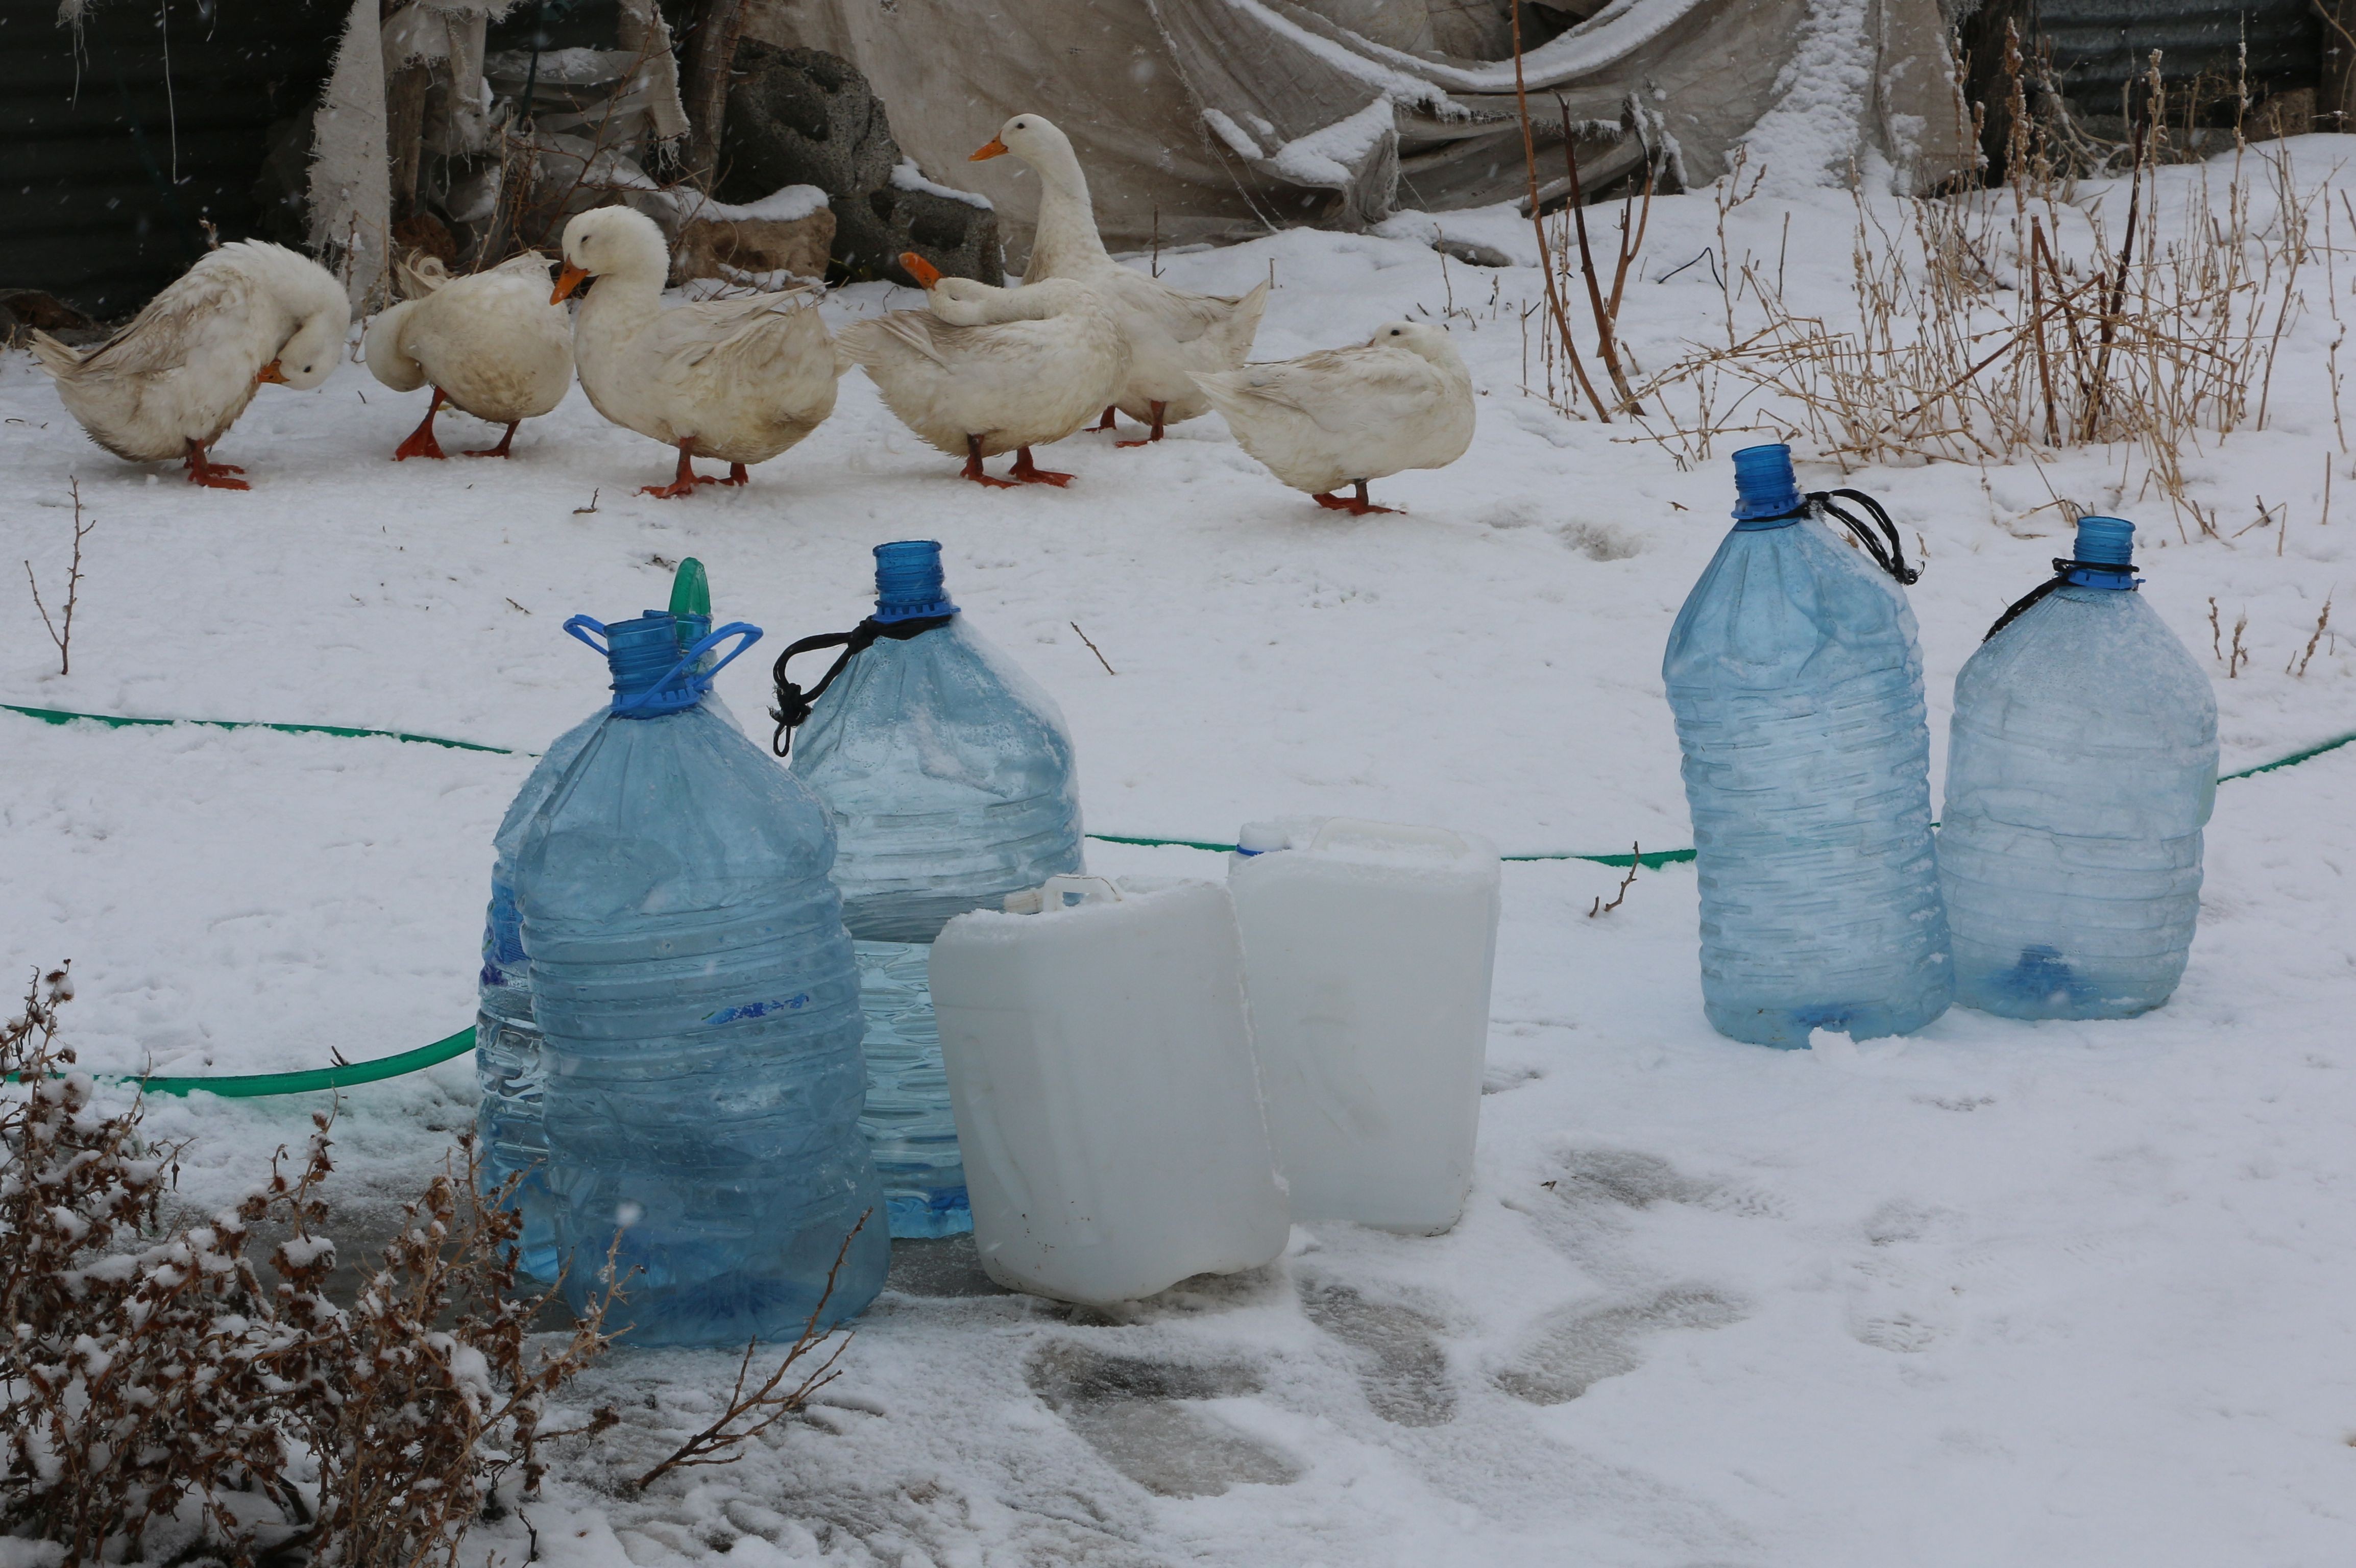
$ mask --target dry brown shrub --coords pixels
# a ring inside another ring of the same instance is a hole
[[[549,1398],[608,1347],[603,1321],[619,1289],[552,1346],[534,1347],[531,1323],[553,1294],[519,1296],[519,1217],[481,1189],[471,1136],[403,1211],[403,1223],[348,1307],[328,1298],[335,1247],[324,1235],[331,1116],[323,1112],[292,1175],[281,1149],[268,1180],[228,1211],[167,1224],[163,1212],[182,1149],[147,1143],[139,1103],[108,1110],[58,1035],[59,1012],[74,992],[63,967],[37,977],[0,1040],[0,1531],[60,1545],[67,1564],[131,1558],[360,1565],[452,1564],[470,1523],[537,1491],[548,1437],[603,1434],[616,1419],[605,1410],[568,1435],[542,1431]],[[792,1410],[832,1375],[831,1357],[795,1384],[788,1372],[826,1343],[814,1317],[773,1377],[748,1388],[751,1346],[727,1414],[649,1473],[725,1461],[732,1448]],[[261,1271],[248,1251],[261,1229],[284,1232]]]
[[[2016,117],[2010,183],[1996,189],[1888,203],[1857,197],[1850,265],[1853,313],[1838,322],[1793,307],[1784,295],[1781,267],[1747,255],[1724,276],[1724,342],[1701,344],[1635,390],[1665,412],[1639,425],[1686,465],[1710,457],[1715,437],[1734,431],[1809,443],[1847,468],[1890,462],[1998,463],[2072,446],[2122,444],[2179,517],[2213,535],[2217,519],[2186,495],[2183,455],[2267,421],[2276,360],[2287,329],[2306,309],[2300,272],[2319,248],[2309,242],[2310,210],[2324,190],[2300,195],[2286,144],[2254,147],[2234,159],[2221,198],[2205,179],[2160,181],[2169,153],[2165,121],[2147,118],[2131,152],[2126,217],[2115,227],[2079,200],[2066,158],[2028,117]],[[2260,222],[2252,213],[2262,190],[2273,215]]]

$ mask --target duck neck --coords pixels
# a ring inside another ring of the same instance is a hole
[[[1109,263],[1109,257],[1099,237],[1086,177],[1076,155],[1063,148],[1060,156],[1034,167],[1042,182],[1040,211],[1026,279],[1078,275],[1093,264]]]
[[[662,273],[633,269],[597,275],[579,308],[582,323],[599,331],[624,329],[654,318],[661,310]]]

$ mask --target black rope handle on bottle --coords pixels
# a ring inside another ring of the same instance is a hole
[[[789,754],[792,731],[810,718],[816,702],[843,671],[851,658],[879,640],[907,640],[924,632],[951,624],[954,614],[918,616],[882,624],[870,617],[851,632],[818,635],[795,641],[780,654],[772,670],[776,705],[768,711],[776,725],[772,742],[773,753],[782,758]],[[788,677],[786,667],[798,655],[838,646],[843,650],[814,687],[805,689]]]
[[[2072,574],[2082,571],[2106,573],[2115,576],[2129,572],[2131,569],[2115,562],[2094,562],[2067,558],[2053,558],[2051,561],[2054,575],[2012,603],[1984,635],[1983,643],[1988,641],[2057,589],[2068,583]]]
[[[1878,565],[1901,585],[1912,586],[1919,581],[1921,570],[1907,563],[1898,532],[1887,511],[1870,496],[1859,490],[1846,488],[1829,491],[1807,493],[1804,499],[1842,522]],[[1877,538],[1872,528],[1862,519],[1836,503],[1836,496],[1854,500],[1869,510],[1879,524],[1881,537]]]

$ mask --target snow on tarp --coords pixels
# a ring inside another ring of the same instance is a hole
[[[979,12],[958,0],[776,0],[748,8],[747,36],[830,51],[856,64],[891,110],[894,136],[922,167],[950,170],[993,198],[1019,251],[1038,201],[1035,179],[1011,159],[968,167],[965,157],[1016,112],[1043,112],[1071,134],[1088,170],[1100,225],[1115,247],[1186,241],[1302,221],[1371,226],[1401,204],[1427,210],[1475,207],[1520,197],[1526,188],[1511,62],[1408,52],[1346,26],[1342,0],[1169,0],[1118,8],[1065,0]],[[1883,173],[1897,189],[1921,189],[1966,167],[1970,138],[1937,0],[1615,0],[1594,16],[1526,53],[1523,72],[1547,166],[1555,164],[1565,116],[1583,138],[1636,129],[1694,185],[1716,178],[1743,142],[1781,187],[1845,180],[1853,167]],[[1608,179],[1641,160],[1634,145],[1585,173]]]

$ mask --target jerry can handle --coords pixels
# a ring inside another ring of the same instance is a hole
[[[1123,901],[1119,889],[1108,879],[1089,875],[1066,873],[1055,875],[1040,887],[1006,894],[1003,910],[1010,914],[1032,914],[1048,911],[1077,907],[1083,904]]]

